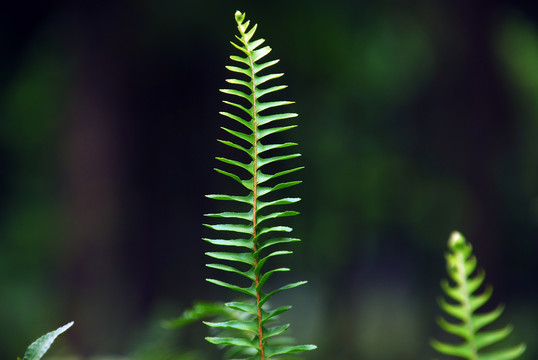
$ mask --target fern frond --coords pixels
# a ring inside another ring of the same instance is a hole
[[[481,270],[476,271],[477,263],[476,257],[472,253],[472,247],[459,232],[454,232],[451,236],[448,243],[449,251],[446,255],[447,271],[451,282],[444,279],[440,285],[450,302],[441,297],[438,304],[446,313],[457,320],[457,322],[448,321],[442,317],[438,318],[437,323],[444,331],[463,339],[459,344],[451,344],[431,339],[431,345],[434,349],[443,354],[470,360],[509,360],[518,358],[525,350],[525,343],[510,348],[492,351],[484,353],[482,349],[502,341],[509,335],[512,329],[510,325],[498,330],[483,331],[483,328],[491,324],[498,319],[504,310],[502,305],[489,312],[481,313],[476,312],[490,299],[493,290],[491,286],[486,286],[484,292],[476,293],[485,280],[485,272]]]
[[[273,224],[280,219],[299,214],[292,210],[276,210],[277,206],[293,204],[301,200],[296,198],[272,196],[280,190],[297,185],[300,181],[274,181],[302,169],[302,167],[283,168],[270,174],[266,168],[282,167],[286,161],[301,156],[297,153],[274,153],[298,145],[294,142],[272,143],[268,140],[275,134],[294,129],[296,125],[281,125],[283,121],[297,117],[295,113],[278,113],[274,110],[294,103],[290,101],[264,101],[260,99],[285,89],[286,85],[265,84],[281,77],[282,73],[263,74],[279,60],[259,62],[271,52],[270,46],[262,46],[264,39],[253,40],[257,25],[250,27],[244,13],[236,12],[235,17],[239,31],[238,42],[231,43],[242,54],[230,56],[236,64],[226,68],[233,73],[242,77],[227,79],[227,83],[237,87],[220,90],[234,99],[223,101],[232,110],[219,113],[237,124],[238,130],[221,127],[232,139],[218,141],[239,151],[240,155],[249,159],[248,164],[231,158],[216,157],[227,169],[214,169],[242,186],[243,195],[208,194],[209,198],[236,203],[239,207],[247,205],[251,208],[246,211],[229,211],[207,214],[209,218],[222,219],[224,223],[206,224],[210,229],[234,235],[230,239],[203,239],[213,245],[229,247],[229,251],[207,252],[208,257],[227,263],[209,263],[208,267],[237,275],[244,282],[246,277],[251,284],[247,286],[234,284],[215,279],[207,279],[207,281],[247,296],[246,300],[226,303],[226,306],[245,315],[241,320],[230,318],[220,322],[204,322],[212,328],[226,333],[206,338],[209,342],[230,347],[228,355],[238,359],[264,360],[281,355],[315,349],[314,345],[289,346],[275,339],[289,328],[289,324],[273,324],[277,316],[292,307],[286,305],[272,310],[267,303],[276,293],[303,285],[305,281],[295,282],[269,291],[265,288],[274,275],[291,270],[285,267],[265,269],[266,263],[273,257],[291,254],[291,251],[283,250],[266,251],[270,248],[299,241],[295,238],[274,235],[292,232],[291,227]]]

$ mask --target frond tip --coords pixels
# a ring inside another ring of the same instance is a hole
[[[523,344],[509,348],[497,350],[483,353],[482,350],[490,345],[499,343],[507,337],[513,329],[510,325],[500,329],[484,331],[483,328],[491,324],[500,317],[505,307],[499,306],[490,312],[476,313],[490,298],[492,294],[492,286],[486,286],[484,291],[477,293],[485,278],[485,272],[481,270],[476,271],[477,263],[476,257],[472,253],[472,247],[459,232],[453,232],[448,242],[449,251],[446,255],[447,272],[451,281],[443,280],[440,285],[450,301],[440,298],[439,303],[440,307],[457,322],[448,321],[440,316],[437,321],[439,326],[448,333],[464,339],[461,343],[451,344],[432,339],[430,343],[434,349],[443,354],[470,360],[511,360],[520,357],[527,347]]]
[[[296,204],[300,198],[278,196],[280,190],[300,184],[298,180],[279,180],[283,177],[296,174],[302,167],[288,167],[281,165],[302,155],[295,153],[286,153],[289,148],[298,145],[293,142],[271,142],[272,138],[296,127],[296,125],[280,124],[298,115],[290,112],[278,113],[279,108],[290,105],[292,101],[265,100],[286,89],[286,85],[266,84],[282,77],[282,73],[265,74],[278,60],[259,62],[271,52],[270,46],[262,46],[264,39],[252,40],[258,25],[250,26],[250,22],[245,20],[245,14],[238,11],[234,14],[240,34],[232,44],[240,53],[229,57],[236,65],[225,67],[235,76],[225,81],[233,88],[221,89],[222,93],[233,99],[223,101],[230,110],[221,112],[227,121],[232,121],[238,130],[221,127],[231,139],[218,141],[234,149],[250,162],[238,161],[231,157],[216,157],[222,168],[215,168],[216,172],[233,181],[243,195],[214,194],[207,197],[218,200],[225,200],[242,208],[242,210],[231,209],[223,212],[205,214],[214,221],[222,221],[216,224],[204,224],[210,229],[227,234],[216,239],[203,239],[213,245],[228,247],[229,251],[213,251],[205,253],[215,262],[207,264],[208,268],[219,270],[240,279],[242,286],[231,280],[225,281],[209,278],[208,282],[228,289],[241,296],[240,300],[224,304],[240,315],[236,317],[225,317],[219,321],[205,322],[217,335],[205,338],[211,343],[228,347],[228,355],[235,359],[264,360],[274,357],[315,349],[315,345],[297,345],[286,343],[284,337],[276,338],[288,330],[289,324],[276,323],[279,314],[289,310],[291,306],[282,306],[272,310],[267,302],[276,294],[303,285],[307,281],[300,281],[278,286],[271,285],[272,278],[289,271],[287,267],[268,268],[273,258],[291,254],[289,250],[274,249],[299,240],[281,235],[292,232],[292,228],[278,223],[286,218],[300,214],[292,209],[280,209],[284,206]]]

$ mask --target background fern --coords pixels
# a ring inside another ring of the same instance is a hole
[[[227,79],[228,84],[237,85],[238,89],[221,89],[224,94],[234,95],[235,101],[223,101],[238,110],[241,115],[225,112],[221,114],[241,125],[246,133],[222,127],[225,131],[233,136],[233,141],[218,140],[222,143],[248,155],[250,162],[246,163],[218,156],[219,161],[237,168],[229,171],[214,169],[241,184],[247,195],[207,195],[213,199],[231,201],[239,207],[247,207],[245,212],[224,212],[206,215],[210,217],[232,220],[228,222],[207,226],[214,230],[235,234],[233,239],[203,239],[213,244],[235,249],[241,248],[244,252],[208,252],[208,256],[228,263],[209,263],[208,267],[237,274],[249,280],[249,286],[243,287],[215,279],[208,279],[208,281],[247,296],[247,300],[226,303],[226,307],[243,312],[243,318],[217,322],[206,322],[210,327],[227,330],[233,330],[235,335],[207,337],[208,341],[219,345],[232,346],[230,356],[263,360],[279,355],[315,349],[314,345],[282,346],[273,338],[287,330],[290,324],[270,325],[276,316],[288,310],[291,306],[283,306],[273,309],[268,308],[267,302],[276,293],[302,285],[305,281],[291,283],[271,291],[266,291],[264,286],[273,274],[291,270],[283,267],[266,271],[263,267],[270,257],[292,254],[289,250],[272,250],[275,245],[300,241],[291,237],[274,237],[275,233],[288,233],[292,231],[290,227],[278,225],[268,226],[267,220],[297,215],[296,211],[276,211],[274,207],[298,202],[300,198],[278,197],[266,201],[268,195],[273,194],[278,190],[297,185],[301,181],[273,182],[278,178],[301,169],[301,167],[289,168],[270,174],[262,172],[261,168],[267,165],[298,157],[300,153],[276,155],[272,151],[298,145],[294,143],[271,143],[266,140],[269,135],[293,129],[296,125],[274,126],[282,120],[297,117],[296,113],[279,113],[268,115],[266,110],[290,104],[292,101],[276,101],[264,102],[259,99],[265,95],[284,89],[285,85],[260,88],[268,81],[281,77],[282,73],[260,74],[265,70],[276,64],[278,60],[260,62],[271,50],[270,46],[261,47],[265,39],[252,40],[258,25],[249,28],[250,22],[245,20],[245,14],[236,11],[235,17],[240,35],[236,37],[239,43],[232,42],[233,46],[240,51],[242,56],[230,56],[239,66],[227,66],[228,70],[240,75],[241,78]]]
[[[459,320],[459,323],[452,323],[440,317],[438,321],[439,326],[449,333],[464,339],[463,343],[453,344],[432,340],[431,345],[441,353],[471,360],[508,360],[517,358],[526,350],[524,344],[509,348],[483,353],[482,349],[488,346],[499,342],[506,338],[513,329],[510,325],[498,330],[483,331],[483,328],[494,322],[502,313],[504,308],[499,306],[491,312],[481,313],[476,312],[489,300],[492,294],[492,287],[488,285],[480,295],[476,293],[484,281],[486,273],[481,269],[473,277],[477,264],[476,258],[472,253],[472,247],[459,232],[454,232],[451,236],[448,244],[450,252],[446,254],[447,269],[450,279],[455,283],[451,285],[448,280],[443,280],[441,284],[443,291],[453,302],[447,302],[444,298],[440,298],[440,307],[449,315]]]

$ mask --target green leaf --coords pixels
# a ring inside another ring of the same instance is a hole
[[[260,154],[267,151],[284,148],[292,146],[296,146],[299,144],[291,142],[286,142],[288,143],[284,143],[278,144],[280,143],[273,144],[269,144],[265,145],[260,143],[258,143],[258,154]]]
[[[234,120],[248,128],[252,133],[253,130],[253,124],[249,121],[247,121],[238,116],[235,115],[228,112],[227,112],[221,111],[223,112],[218,112],[222,115]],[[223,92],[227,92],[222,90],[221,90]]]
[[[270,206],[283,205],[287,205],[296,203],[300,201],[302,199],[298,198],[284,198],[280,199],[267,202],[262,201],[258,201],[257,204],[257,209],[258,211],[266,207]]]
[[[299,282],[291,283],[274,290],[267,294],[263,296],[260,302],[260,306],[266,303],[272,296],[279,292],[286,290],[292,289],[305,284],[308,282],[306,281],[301,281]]]
[[[213,199],[219,200],[223,200],[239,202],[248,204],[253,205],[253,198],[252,194],[251,194],[247,196],[234,196],[219,194],[213,194],[211,195],[206,195],[206,197]]]
[[[469,294],[472,294],[481,286],[485,279],[485,273],[484,271],[480,271],[477,275],[476,277],[472,278],[469,277],[467,281],[467,285]]]
[[[205,226],[214,230],[221,231],[225,231],[241,233],[250,234],[252,233],[252,227],[251,225],[229,224],[215,224],[217,225],[204,224]]]
[[[236,85],[240,85],[249,89],[251,89],[251,83],[243,80],[233,79],[226,79],[226,82]],[[232,105],[231,103],[230,105]]]
[[[526,344],[520,344],[520,345],[507,349],[493,352],[483,355],[479,355],[478,360],[510,360],[515,359],[521,356],[525,352],[526,348]]]
[[[463,344],[453,345],[437,341],[434,339],[430,341],[431,346],[436,350],[441,353],[448,355],[461,357],[465,359],[471,359],[472,354],[470,346],[467,344]]]
[[[272,357],[278,355],[287,354],[291,354],[301,352],[314,350],[318,347],[314,345],[298,345],[298,346],[276,347],[272,348],[266,352],[266,356],[267,358]]]
[[[258,99],[264,95],[281,90],[287,88],[287,85],[277,85],[279,86],[275,86],[264,89],[257,89],[255,94]],[[258,109],[259,112],[262,110]]]
[[[250,63],[248,57],[243,58],[243,57],[238,56],[234,55],[232,55],[231,54],[230,59],[234,61],[239,62],[248,66],[250,65]]]
[[[446,295],[447,295],[454,300],[458,302],[461,302],[465,300],[465,295],[461,293],[459,289],[451,286],[450,285],[446,280],[441,281],[441,286]]]
[[[245,263],[250,265],[254,265],[254,257],[252,253],[239,253],[219,252],[208,252],[205,254],[216,259],[219,259],[223,260],[240,262]]]
[[[259,47],[261,44],[265,42],[265,40],[263,39],[259,39],[247,45],[249,51],[252,53],[252,51]]]
[[[243,106],[240,104],[234,102],[228,101],[223,101],[224,103],[235,107],[243,111],[252,118],[253,114],[252,109],[248,109]],[[231,78],[229,81],[231,83],[235,83],[239,81],[231,81]]]
[[[251,304],[243,302],[229,302],[225,304],[226,306],[232,309],[241,311],[246,312],[250,314],[257,315],[257,308],[255,304]]]
[[[275,74],[271,74],[255,78],[255,83],[256,81],[257,86],[259,86],[264,83],[268,81],[276,79],[283,76],[285,74],[281,73],[277,73]]]
[[[494,331],[482,332],[475,335],[475,341],[477,349],[481,349],[487,346],[498,342],[506,338],[510,334],[512,330],[512,326],[506,326],[505,328],[498,330]]]
[[[470,276],[473,273],[477,266],[477,260],[475,256],[470,256],[465,262],[465,264],[466,276]]]
[[[258,224],[266,220],[277,218],[292,216],[298,215],[299,213],[300,212],[292,211],[286,211],[282,212],[278,212],[269,214],[265,216],[259,216],[258,219]]]
[[[457,305],[449,304],[445,299],[441,297],[438,301],[440,307],[448,314],[456,318],[461,320],[465,320],[466,318],[466,313],[467,313],[463,307]]]
[[[289,169],[275,173],[276,174],[265,174],[260,171],[258,171],[257,175],[259,184],[287,174],[303,169],[305,167],[298,167],[290,169]]]
[[[253,62],[256,62],[270,53],[272,49],[268,46],[266,46],[258,50],[256,50],[251,53],[251,57]],[[251,49],[255,48],[260,45],[258,44],[254,45],[253,45]]]
[[[299,242],[302,240],[295,238],[273,238],[263,242],[258,248],[258,252],[264,249],[277,244],[282,244],[294,242]]]
[[[258,122],[259,126],[262,126],[270,123],[274,121],[278,121],[293,118],[298,116],[298,114],[294,113],[279,113],[281,114],[265,115],[260,115],[258,118]]]
[[[243,40],[245,44],[248,44],[255,32],[257,28],[257,24],[255,24],[246,34],[245,32],[244,38]],[[254,45],[250,45],[252,46],[248,49],[251,50],[255,49],[256,46]]]
[[[233,95],[243,98],[252,103],[252,96],[248,95],[242,91],[234,89],[220,89],[220,91],[226,94]],[[249,123],[243,120],[239,121],[240,120],[236,119],[237,120],[243,124],[247,124]],[[233,71],[239,71],[240,69],[235,67],[231,67],[234,69]],[[252,126],[246,126],[248,127],[252,130]],[[247,76],[248,74],[248,68],[247,70]],[[226,67],[229,68],[230,68],[230,67]]]
[[[236,166],[245,170],[252,174],[254,174],[253,165],[253,163],[245,164],[241,162],[225,158],[221,157],[217,157],[216,159],[224,163],[225,163]]]
[[[469,292],[469,306],[471,310],[471,312],[473,312],[483,306],[490,299],[492,295],[493,289],[491,286],[488,286],[482,294],[478,295],[471,295]]]
[[[221,128],[230,134],[236,136],[236,137],[245,141],[252,145],[253,145],[254,139],[253,134],[246,134],[241,132],[228,129],[224,127]]]
[[[275,59],[264,63],[258,64],[257,63],[253,64],[253,70],[254,74],[256,74],[260,71],[276,64],[279,62],[279,59]],[[248,62],[247,65],[250,65]]]
[[[448,332],[466,339],[468,332],[468,330],[465,324],[459,323],[461,324],[454,324],[447,321],[444,318],[440,317],[437,320],[438,325],[443,329]]]
[[[291,125],[289,126],[277,127],[269,128],[261,130],[258,131],[258,139],[261,139],[269,135],[285,131],[292,129],[298,126],[294,125]]]
[[[288,268],[278,268],[267,272],[262,276],[256,288],[257,291],[261,291],[262,287],[269,278],[276,272],[286,272],[291,270]]]
[[[224,218],[232,218],[250,221],[252,218],[252,211],[250,212],[244,212],[240,213],[236,212],[227,212],[211,214],[205,214],[203,215],[209,217]]]
[[[206,279],[206,281],[210,282],[216,285],[217,285],[239,292],[256,297],[256,294],[255,289],[252,285],[250,288],[244,288],[218,280],[214,279]]]
[[[241,338],[223,337],[206,337],[206,340],[210,342],[211,343],[219,345],[229,345],[247,347],[253,347],[258,348],[258,347],[255,341],[253,341],[246,339]]]
[[[207,267],[238,274],[247,278],[253,281],[255,280],[254,273],[252,269],[248,271],[241,271],[231,266],[222,264],[206,264]]]
[[[51,332],[50,332],[39,338],[30,345],[23,356],[23,360],[38,360],[42,358],[57,337],[68,329],[72,326],[74,322],[71,322],[67,324]]]
[[[258,197],[268,194],[277,190],[279,190],[293,186],[297,185],[301,183],[301,181],[293,181],[289,182],[279,183],[271,188],[265,187],[258,187]]]
[[[254,158],[252,150],[252,146],[250,149],[247,149],[241,146],[229,141],[221,140],[217,140],[221,143],[228,146],[235,148],[244,152],[249,155],[253,160]]]
[[[276,251],[269,254],[259,260],[255,269],[255,273],[258,274],[260,273],[262,268],[267,260],[272,257],[277,256],[284,255],[288,255],[293,253],[292,251],[288,251],[280,250],[281,251]],[[254,255],[259,256],[260,249],[259,251]]]
[[[261,102],[257,103],[256,109],[259,113],[265,110],[276,107],[293,104],[295,102],[289,101],[275,101],[271,102]]]
[[[216,168],[214,168],[215,171],[223,175],[227,176],[240,183],[241,184],[243,184],[243,180],[238,176],[232,173]]]
[[[262,325],[270,319],[275,317],[286,311],[290,310],[293,307],[289,306],[282,306],[270,311],[268,311],[262,310]]]
[[[292,230],[292,228],[285,226],[274,226],[272,227],[264,228],[260,231],[258,233],[259,236],[270,232],[291,232]]]
[[[260,168],[265,165],[278,161],[286,160],[296,158],[301,156],[301,154],[289,154],[291,155],[273,156],[275,157],[263,158],[259,158],[258,163],[258,168]]]
[[[211,327],[227,329],[233,329],[252,332],[257,334],[258,329],[258,325],[256,321],[248,321],[230,320],[232,321],[220,322],[205,322],[203,323]]]
[[[229,71],[235,72],[248,76],[250,76],[250,72],[248,68],[244,68],[235,66],[226,66],[226,69],[231,70]]]
[[[498,319],[504,310],[504,306],[500,305],[496,308],[496,309],[488,313],[482,314],[474,314],[472,318],[474,328],[478,331],[479,330],[485,326],[486,326],[490,324],[494,321]]]
[[[227,246],[242,247],[253,249],[253,245],[252,241],[243,239],[233,239],[229,240],[223,239],[210,239],[204,238],[203,240],[215,245]]]
[[[290,325],[288,324],[284,324],[284,325],[273,327],[269,329],[265,329],[263,332],[263,338],[264,340],[269,338],[272,337],[279,335],[288,329]]]

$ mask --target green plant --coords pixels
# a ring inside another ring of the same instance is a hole
[[[72,326],[74,322],[71,322],[55,330],[44,335],[33,342],[27,349],[24,355],[22,360],[40,360],[43,356],[48,350],[56,338]],[[19,357],[18,360],[21,360]]]
[[[269,308],[267,301],[276,293],[302,285],[305,281],[295,282],[268,292],[264,290],[270,277],[276,273],[291,270],[283,267],[265,271],[264,266],[271,257],[291,254],[291,251],[281,250],[273,251],[274,246],[299,241],[299,239],[288,237],[275,237],[274,233],[288,233],[292,231],[290,227],[278,225],[267,225],[271,220],[297,215],[296,211],[275,211],[274,207],[297,203],[300,198],[274,197],[278,190],[297,185],[301,181],[274,182],[277,178],[298,171],[303,167],[290,168],[270,174],[262,172],[261,167],[297,157],[301,154],[277,154],[282,149],[297,145],[291,142],[271,143],[267,140],[271,135],[292,129],[297,125],[275,126],[279,121],[296,117],[296,113],[277,113],[267,114],[269,109],[294,103],[290,101],[261,101],[268,94],[287,88],[283,85],[262,88],[260,86],[271,80],[281,77],[282,73],[259,74],[279,61],[260,62],[271,50],[270,46],[260,47],[265,39],[252,40],[257,24],[249,28],[250,21],[245,21],[245,14],[238,11],[235,16],[240,35],[236,37],[240,44],[232,42],[233,46],[241,52],[243,56],[230,56],[240,66],[227,66],[228,70],[241,75],[242,79],[233,78],[226,81],[239,88],[220,90],[226,94],[235,96],[235,101],[223,101],[239,110],[241,116],[226,112],[220,113],[239,124],[245,132],[222,128],[233,137],[232,141],[218,140],[222,143],[244,153],[250,162],[246,163],[218,156],[218,160],[235,168],[231,170],[214,169],[241,184],[247,195],[207,195],[211,199],[231,201],[244,210],[237,212],[224,212],[205,215],[210,217],[227,219],[225,224],[205,225],[220,232],[234,233],[234,239],[203,239],[214,245],[244,250],[240,252],[207,252],[208,256],[218,260],[234,263],[234,267],[223,263],[210,263],[208,267],[237,274],[247,279],[249,284],[245,287],[214,279],[207,279],[212,283],[248,296],[248,300],[225,303],[228,308],[239,311],[243,315],[241,319],[230,319],[218,322],[205,322],[210,327],[233,332],[233,335],[207,337],[208,342],[231,347],[230,356],[263,360],[279,355],[315,349],[315,345],[281,346],[274,338],[287,330],[290,324],[278,325],[271,324],[278,315],[288,310],[291,306],[283,306],[273,309]]]
[[[471,360],[508,360],[518,358],[525,350],[525,344],[503,349],[483,353],[482,349],[505,339],[513,329],[510,325],[498,330],[483,331],[483,328],[491,324],[498,319],[504,310],[503,306],[498,306],[494,311],[483,313],[476,313],[490,298],[492,294],[492,286],[487,286],[481,294],[475,294],[485,280],[485,272],[479,269],[473,277],[477,264],[476,258],[472,253],[472,247],[459,232],[454,232],[451,236],[448,243],[449,251],[446,255],[447,271],[454,284],[450,284],[446,279],[441,282],[442,289],[453,302],[448,302],[442,297],[439,301],[440,307],[449,315],[457,319],[458,323],[449,322],[442,317],[438,317],[438,324],[443,330],[464,339],[462,343],[453,344],[432,340],[431,345],[440,353]]]

